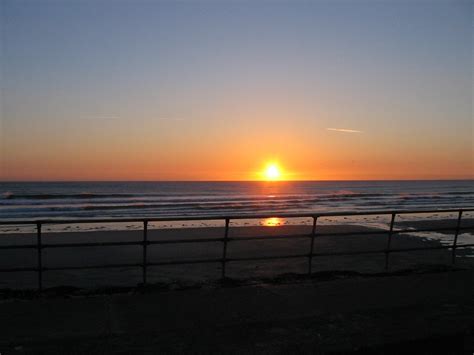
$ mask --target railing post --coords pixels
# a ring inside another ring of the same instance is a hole
[[[387,243],[387,247],[385,253],[385,270],[388,271],[389,267],[389,256],[391,245],[392,236],[393,232],[394,223],[396,215],[395,213],[392,213],[391,218],[390,226]]]
[[[38,290],[40,293],[42,290],[42,241],[41,228],[42,226],[40,222],[36,222],[37,232],[37,260]]]
[[[143,253],[142,258],[143,256],[142,263],[143,282],[143,286],[147,284],[147,248],[148,242],[147,237],[148,225],[148,221],[144,219],[143,224]]]
[[[222,271],[221,278],[223,279],[225,278],[226,266],[227,259],[226,256],[227,252],[227,248],[229,229],[229,218],[226,218],[225,221],[225,232],[223,244],[222,266]]]
[[[318,216],[313,216],[313,223],[311,236],[310,251],[308,257],[308,275],[311,275],[312,273],[312,262],[314,245],[314,241],[316,233],[316,228]]]
[[[456,255],[457,241],[460,229],[462,216],[462,210],[460,210],[458,216],[457,222],[454,239],[453,241],[452,252],[452,264],[455,264]]]

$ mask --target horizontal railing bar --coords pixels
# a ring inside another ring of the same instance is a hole
[[[355,255],[374,254],[381,253],[404,252],[412,251],[433,250],[444,249],[448,249],[452,248],[452,245],[442,245],[444,246],[428,247],[423,247],[409,248],[384,250],[362,251],[345,252],[323,253],[316,253],[311,255],[318,257],[319,256],[332,256]],[[474,246],[474,244],[464,244],[462,246],[463,248],[467,247]],[[460,248],[460,245],[455,248]]]
[[[37,271],[39,270],[35,267],[19,267],[15,268],[6,268],[0,269],[0,272],[30,272]]]
[[[20,245],[0,245],[0,250],[18,249],[30,249],[37,248],[37,245],[35,244],[24,244]]]
[[[397,214],[397,215],[404,214],[439,213],[452,213],[461,211],[466,212],[474,212],[474,208],[453,208],[451,209],[428,209],[406,210],[384,210],[362,211],[321,212],[301,213],[281,213],[277,212],[253,215],[249,214],[239,215],[225,215],[182,217],[160,217],[138,218],[118,218],[96,219],[71,219],[57,220],[45,219],[6,221],[0,221],[0,225],[4,225],[43,224],[70,224],[93,223],[148,222],[192,221],[215,220],[223,220],[228,219],[232,220],[247,219],[259,219],[276,217],[283,218],[301,218],[324,217],[353,216],[386,215]]]
[[[115,246],[142,245],[145,243],[142,241],[128,241],[126,242],[100,242],[78,243],[62,243],[46,244],[42,244],[41,248],[57,248],[80,247],[92,247]],[[147,245],[158,244],[166,244],[189,243],[204,242],[208,242],[217,241],[215,242],[223,241],[223,238],[203,238],[201,239],[193,239],[167,240],[147,241],[146,243]],[[0,246],[0,250],[5,249],[18,249],[37,248],[36,244],[30,244],[26,245],[12,245]]]
[[[43,267],[42,270],[45,271],[78,270],[85,269],[101,269],[110,268],[133,267],[140,267],[144,266],[140,263],[127,263],[123,264],[113,264],[95,265],[75,266],[53,267]],[[180,260],[164,262],[152,262],[146,263],[146,266],[155,266],[174,265],[191,264],[206,263],[221,262],[223,259],[198,259],[194,260]],[[32,271],[38,271],[38,268],[8,268],[6,269],[0,269],[0,272],[9,272]]]
[[[79,247],[93,247],[112,246],[116,246],[137,245],[141,245],[144,243],[141,241],[128,241],[124,242],[97,242],[75,243],[62,243],[46,244],[42,244],[42,248],[58,248]]]
[[[145,265],[150,266],[156,266],[177,265],[191,264],[212,263],[220,263],[222,262],[222,258],[217,258],[215,259],[204,259],[184,260],[178,260],[158,262],[149,262]]]
[[[362,251],[345,252],[323,253],[313,253],[312,255],[317,257],[320,256],[327,256],[350,255],[359,255],[370,254],[383,253],[402,252],[406,251],[427,250],[448,249],[452,248],[452,245],[442,245],[444,246],[429,247],[425,247],[409,248],[384,250]],[[455,248],[465,248],[469,247],[474,246],[474,244],[461,244]]]
[[[312,256],[314,257],[333,256],[355,255],[377,254],[378,253],[385,253],[388,251],[385,249],[383,250],[379,250],[359,251],[345,251],[337,252],[317,253],[313,253]]]
[[[147,242],[148,245],[159,244],[169,244],[188,243],[209,242],[220,242],[224,241],[224,238],[194,238],[192,239],[187,239],[167,240],[152,240]]]
[[[79,247],[91,247],[114,246],[137,245],[141,245],[144,243],[140,241],[135,242],[129,241],[131,242],[101,242],[79,243],[65,243],[43,244],[41,245],[41,249],[50,248],[58,248]],[[27,244],[23,245],[6,245],[4,246],[0,245],[0,250],[9,249],[22,249],[35,248],[39,247],[35,244]]]
[[[295,234],[293,235],[287,235],[263,236],[259,236],[251,237],[253,236],[243,237],[230,237],[229,236],[228,241],[244,241],[255,240],[276,239],[301,239],[305,238],[307,239],[311,238],[311,234]]]
[[[142,267],[141,263],[128,263],[123,264],[115,264],[93,265],[77,266],[55,267],[43,267],[42,270],[45,271],[52,271],[71,270],[92,269],[99,269],[112,268],[133,267]]]
[[[362,255],[367,254],[384,253],[401,252],[408,251],[427,250],[448,249],[452,248],[452,245],[442,245],[444,246],[428,247],[423,247],[409,248],[384,250],[362,251],[345,252],[323,253],[314,253],[311,255],[316,256],[327,256],[350,255]],[[474,244],[463,244],[456,247],[457,248],[464,248],[474,246]]]
[[[272,236],[240,237],[235,237],[229,238],[229,240],[236,241],[240,240],[245,241],[243,240],[274,239],[281,239],[304,238],[312,238],[312,234],[296,234],[292,235],[284,235]],[[349,232],[327,233],[315,233],[315,237],[338,236],[343,236],[366,235],[385,235],[388,231],[383,229],[376,231],[354,232]]]
[[[452,248],[452,245],[440,245],[442,246],[426,247],[422,247],[404,248],[399,248],[401,249],[395,248],[390,250],[390,253],[395,252],[401,252],[416,251],[429,250],[448,249]]]
[[[338,236],[347,236],[368,235],[381,235],[379,234],[386,235],[389,231],[390,230],[381,229],[380,230],[372,231],[373,230],[368,231],[352,232],[344,232],[324,233],[315,233],[315,238],[319,237]]]
[[[301,258],[305,257],[306,259],[309,255],[307,254],[295,254],[291,255],[281,255],[271,256],[251,257],[231,258],[227,258],[227,262],[244,261],[250,261],[267,260],[280,259]]]

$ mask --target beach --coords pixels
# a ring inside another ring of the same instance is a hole
[[[362,255],[347,255],[313,256],[311,267],[313,273],[328,271],[346,271],[371,274],[392,271],[422,268],[432,265],[450,265],[452,256],[450,248],[425,251],[394,252],[389,255],[389,270],[385,269],[385,250],[387,246],[388,232],[379,228],[348,224],[344,225],[324,225],[318,226],[313,248],[315,254],[372,251],[377,253]],[[226,277],[233,279],[255,279],[270,278],[288,274],[304,274],[308,272],[311,225],[285,225],[276,227],[248,226],[230,227],[227,250]],[[152,244],[147,246],[147,263],[153,263],[213,259],[219,262],[193,264],[149,266],[147,272],[147,283],[179,283],[190,284],[221,279],[224,227],[201,227],[203,228],[153,229],[148,230],[148,241],[158,241],[197,240],[191,243]],[[121,246],[90,246],[78,248],[44,248],[42,252],[42,263],[45,268],[110,264],[141,264],[143,256],[143,245],[125,245]],[[106,269],[66,270],[47,271],[43,273],[44,288],[62,286],[70,286],[82,288],[119,287],[132,287],[142,283],[142,268],[138,266]],[[67,232],[43,232],[42,245],[77,243],[124,242],[142,242],[144,232],[140,230],[97,231],[79,232],[67,230]],[[445,231],[442,239],[429,239],[428,235],[393,234],[391,242],[391,249],[431,247],[436,248],[453,242],[454,233]],[[25,267],[36,267],[37,259],[36,249],[1,250],[0,268]],[[14,289],[33,288],[37,286],[36,272],[1,273],[0,289]],[[36,233],[3,234],[0,239],[2,245],[9,244],[19,245],[36,243]],[[456,266],[473,265],[472,249],[457,249]],[[405,228],[415,228],[437,227],[432,222],[402,222]],[[232,259],[282,256],[283,255],[301,255],[302,257],[261,260],[232,261]],[[464,233],[459,235],[459,246],[472,240],[472,234]],[[439,226],[451,226],[453,221],[441,220]],[[465,219],[463,226],[473,225],[473,219]],[[198,240],[216,238],[220,241],[198,242]],[[269,236],[269,239],[251,240],[259,236]],[[346,233],[340,236],[327,236],[331,233]],[[350,235],[367,231],[374,234]],[[283,234],[294,238],[278,239]]]

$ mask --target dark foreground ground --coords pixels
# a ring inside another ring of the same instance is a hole
[[[337,354],[341,353],[362,354],[399,354],[403,353],[428,354],[473,354],[474,348],[474,269],[456,270],[447,268],[433,270],[422,270],[392,274],[365,275],[353,273],[317,273],[312,278],[291,276],[279,279],[202,285],[192,288],[167,287],[148,289],[124,289],[121,293],[85,295],[68,291],[62,294],[56,290],[39,298],[31,294],[12,294],[0,301],[0,354],[160,354],[164,353],[237,354]]]

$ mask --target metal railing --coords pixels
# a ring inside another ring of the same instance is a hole
[[[338,212],[295,214],[280,214],[276,213],[257,215],[216,216],[163,218],[125,218],[91,219],[49,220],[30,220],[0,221],[0,225],[35,225],[37,241],[33,244],[13,245],[0,245],[0,250],[25,249],[37,249],[37,267],[0,268],[0,272],[37,272],[38,290],[42,291],[43,283],[43,272],[47,271],[93,269],[135,267],[142,268],[142,283],[147,285],[147,268],[155,266],[209,263],[221,263],[221,277],[226,278],[226,264],[230,262],[299,258],[308,258],[308,274],[312,274],[312,261],[313,257],[376,254],[385,253],[385,269],[389,270],[389,259],[390,253],[429,250],[452,249],[452,263],[455,263],[456,249],[474,246],[474,244],[457,244],[459,233],[464,230],[474,230],[474,226],[461,227],[463,212],[474,212],[474,208],[458,209],[403,210],[399,211],[386,210],[359,212]],[[128,222],[143,222],[143,237],[141,241],[96,242],[72,243],[62,243],[46,244],[42,242],[42,227],[46,225],[96,223],[125,223]],[[103,264],[97,265],[50,267],[43,266],[42,250],[48,248],[100,247],[115,246],[142,245],[142,263]],[[263,236],[229,237],[230,220],[276,218],[313,218],[311,233],[303,234]],[[220,238],[205,238],[154,240],[148,240],[148,223],[154,222],[206,221],[216,221],[221,220],[225,221],[224,237]],[[229,258],[227,254],[228,243],[234,241],[244,241],[268,239],[295,239],[298,238],[310,238],[310,248],[308,253],[298,254]],[[222,258],[204,259],[179,260],[156,262],[147,261],[148,246],[164,244],[201,243],[208,242],[223,242]],[[382,250],[372,250],[314,253],[314,242],[317,237],[366,235],[379,235],[384,233],[388,235],[386,248]],[[317,222],[319,217],[334,217],[374,216],[391,215],[389,230],[381,230],[352,232],[317,233]],[[395,220],[397,215],[408,214],[432,214],[435,213],[457,213],[456,227],[412,229],[394,229]],[[416,247],[391,249],[393,235],[420,232],[439,232],[453,231],[454,237],[452,245],[442,245],[427,247]]]

